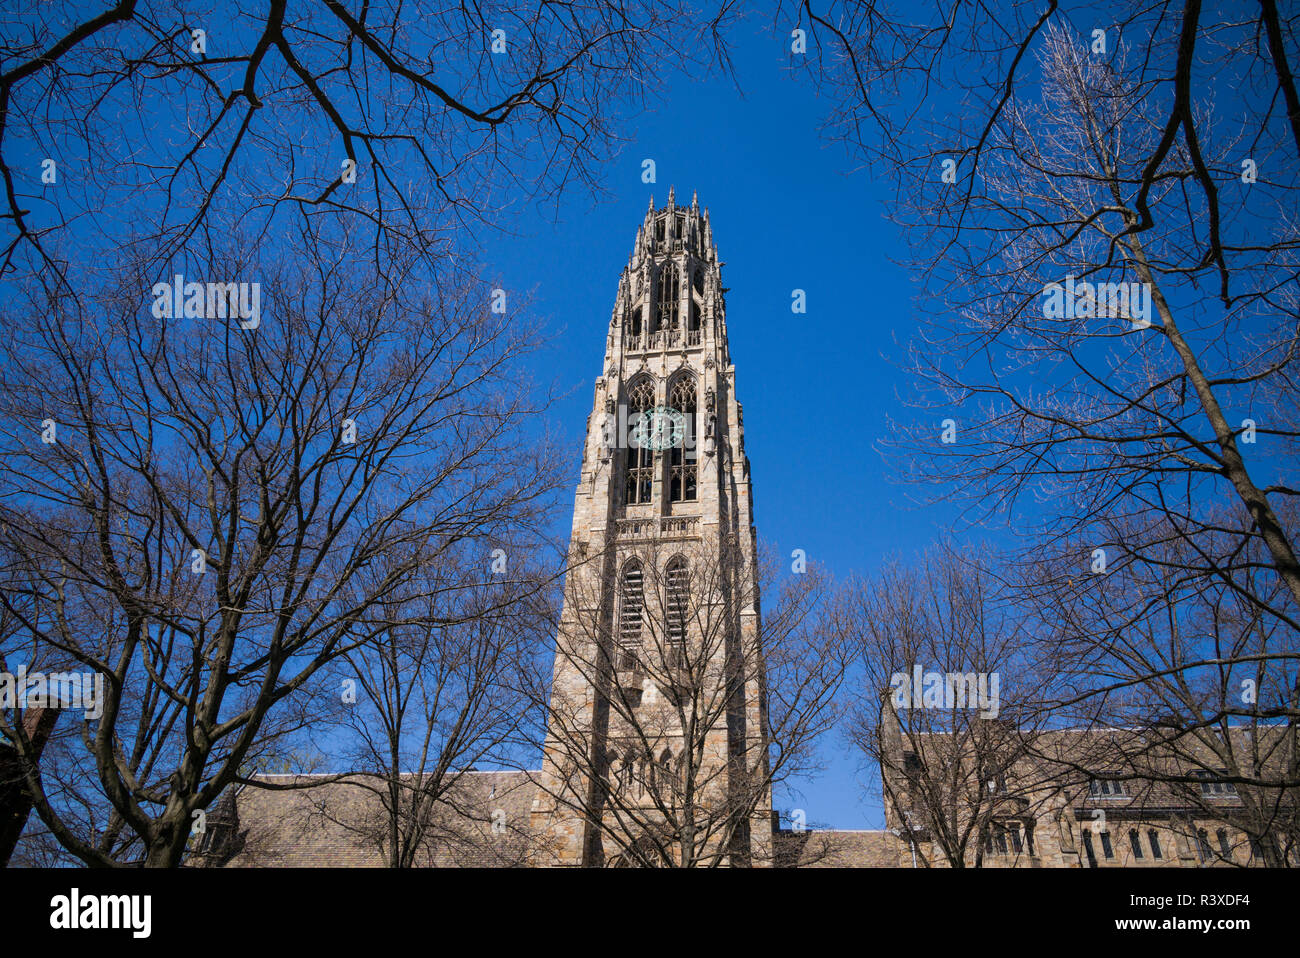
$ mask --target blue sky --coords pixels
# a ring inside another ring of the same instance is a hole
[[[836,102],[815,92],[790,69],[789,29],[761,16],[727,33],[740,85],[722,75],[700,82],[673,75],[648,112],[625,118],[626,147],[603,170],[606,193],[598,199],[573,188],[554,206],[528,206],[502,219],[511,235],[480,235],[487,275],[544,318],[554,333],[554,346],[537,358],[534,376],[564,392],[550,412],[552,426],[570,441],[572,477],[576,482],[581,440],[617,283],[651,193],[661,205],[673,184],[683,205],[695,190],[711,215],[729,293],[728,323],[739,398],[744,404],[758,531],[787,560],[795,548],[839,575],[872,573],[890,556],[911,557],[953,526],[953,507],[912,505],[923,489],[892,484],[876,447],[886,436],[887,418],[913,419],[904,401],[912,385],[894,364],[915,327],[918,286],[901,265],[905,236],[884,217],[894,181],[877,179],[819,131]],[[94,216],[71,217],[63,246],[77,270],[93,273],[113,262],[93,255],[99,243],[115,241],[162,210],[157,195],[111,175],[102,198],[93,157],[110,167],[115,149],[133,157],[146,142],[165,163],[190,145],[171,129],[185,84],[150,88],[159,105],[136,116],[124,101],[115,143],[97,144],[56,125],[26,142],[8,143],[37,227],[53,226],[89,196]],[[823,743],[829,770],[794,796],[777,794],[780,809],[803,808],[810,824],[842,828],[881,827],[884,818],[849,743],[834,734]],[[340,151],[327,124],[303,121],[293,97],[264,112],[262,122],[283,118],[285,142],[301,141],[304,171],[324,156],[316,175],[333,177]],[[1239,237],[1277,213],[1256,188],[1230,181],[1224,188],[1225,207]],[[1251,105],[1233,75],[1199,63],[1194,79],[1229,104],[1220,121],[1235,136],[1234,95]],[[1212,344],[1219,338],[1221,314],[1194,284],[1175,305],[1192,313]],[[1265,481],[1288,475],[1295,457],[1277,455],[1278,443],[1262,443],[1246,452]],[[1282,215],[1294,180],[1285,153],[1260,155],[1262,175],[1282,179]],[[60,157],[58,187],[40,185],[40,164],[46,155]],[[250,25],[239,19],[212,29],[214,50]],[[243,154],[239,176],[256,176],[269,157],[256,149]],[[1086,38],[1099,12],[1080,6],[1073,25]],[[960,108],[959,93],[937,93],[926,109]],[[789,306],[795,288],[807,292],[807,313],[793,314]],[[642,182],[642,163],[649,158],[656,164],[656,183]],[[1256,414],[1242,390],[1232,416]],[[561,507],[554,532],[565,537],[571,517]],[[398,145],[390,159],[395,169],[412,160]],[[464,70],[478,69],[478,54],[467,56]],[[172,218],[191,212],[178,198]],[[1276,317],[1263,315],[1261,329],[1272,329]],[[227,64],[231,83],[241,67]]]
[[[534,306],[557,331],[556,344],[537,364],[537,377],[571,390],[553,409],[554,424],[574,441],[573,468],[576,481],[580,442],[603,352],[616,286],[652,191],[659,206],[674,184],[678,203],[689,204],[693,188],[709,209],[728,293],[728,328],[754,481],[755,516],[760,536],[788,555],[798,547],[837,573],[870,572],[890,553],[911,554],[937,536],[947,509],[914,507],[907,498],[918,491],[889,482],[874,446],[884,434],[886,415],[909,415],[899,398],[908,384],[890,359],[907,336],[916,289],[904,269],[891,260],[900,252],[900,231],[884,218],[887,186],[857,171],[841,146],[824,141],[818,129],[826,104],[789,71],[786,41],[758,23],[738,31],[733,49],[740,89],[729,79],[670,82],[664,101],[631,122],[628,145],[607,173],[608,199],[572,192],[556,207],[521,215],[507,224],[517,235],[487,242],[489,272],[511,288],[532,293]],[[849,744],[836,736],[824,742],[829,771],[801,789],[808,822],[844,828],[882,827],[878,802],[866,797]],[[807,314],[791,313],[791,294],[798,287],[807,293]],[[655,160],[657,183],[641,183],[642,160]],[[567,535],[570,516],[564,514],[558,534]],[[788,811],[794,800],[776,799]]]

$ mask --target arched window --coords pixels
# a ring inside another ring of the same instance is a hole
[[[688,622],[690,593],[688,564],[684,558],[677,556],[670,560],[666,568],[666,628],[668,663],[669,668],[679,668],[683,665]]]
[[[665,799],[671,800],[673,793],[677,790],[679,785],[673,760],[673,755],[670,748],[665,747],[659,758],[659,773],[658,778],[659,786]]]
[[[629,756],[620,754],[616,749],[610,760],[610,765],[613,775],[612,788],[617,793],[625,793],[630,783],[630,771]]]
[[[639,306],[633,310],[629,319],[628,332],[635,342],[642,335],[642,310]],[[631,344],[631,348],[635,348],[635,344]]]
[[[682,376],[674,382],[669,394],[669,406],[684,415],[686,421],[681,441],[671,448],[670,475],[670,502],[695,501],[697,497],[696,446],[697,392],[695,380],[689,376]]]
[[[695,292],[702,295],[704,288],[704,273],[702,268],[697,267],[694,272],[693,277],[693,287]]]
[[[641,646],[641,635],[644,604],[644,590],[642,566],[635,560],[631,560],[624,566],[621,583],[618,646],[615,655],[615,668],[620,671],[632,671],[636,669]]]
[[[660,800],[671,802],[674,794],[680,790],[681,757],[675,760],[670,747],[665,747],[657,758],[651,749],[647,751],[640,757],[638,765],[639,771],[637,777],[641,793]]]
[[[680,287],[677,267],[671,262],[666,262],[660,269],[658,293],[658,328],[662,330],[677,330],[679,323],[679,303]]]
[[[627,425],[629,433],[626,464],[625,502],[631,504],[647,503],[651,501],[653,466],[653,450],[643,447],[631,434],[641,423],[641,417],[654,406],[654,386],[650,379],[641,379],[629,389]]]
[[[621,777],[621,785],[625,796],[631,797],[642,791],[638,769],[638,757],[636,751],[629,746],[623,760],[623,773]]]

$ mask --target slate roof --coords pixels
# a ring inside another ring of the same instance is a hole
[[[381,792],[383,781],[371,777],[299,776],[263,776],[258,782],[273,787],[244,786],[236,800],[239,822],[238,849],[224,867],[385,867],[384,850],[388,843],[388,821]],[[520,771],[463,772],[438,809],[414,857],[416,867],[505,867],[536,864],[534,843],[527,840],[530,814],[537,787],[528,772]],[[326,779],[323,784],[312,784],[314,779]]]
[[[901,865],[899,840],[891,832],[880,830],[844,831],[828,830],[807,830],[802,832],[782,831],[773,835],[777,867],[897,867]]]
[[[387,821],[381,796],[382,780],[360,776],[268,775],[240,790],[234,800],[239,821],[235,852],[223,867],[386,867]],[[440,809],[415,859],[416,867],[523,867],[549,864],[529,831],[531,811],[539,790],[532,773],[525,771],[464,772]],[[900,865],[898,840],[887,831],[833,831],[775,832],[773,840],[777,867],[894,867]]]

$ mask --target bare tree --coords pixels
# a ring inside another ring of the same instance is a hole
[[[6,561],[0,602],[20,626],[5,642],[3,669],[25,660],[78,669],[103,681],[102,714],[83,723],[76,790],[56,797],[28,753],[25,781],[40,819],[64,847],[85,863],[178,864],[195,817],[277,740],[310,727],[338,693],[313,688],[327,663],[374,640],[391,626],[376,611],[397,594],[414,601],[409,576],[458,546],[536,525],[556,481],[549,446],[521,429],[534,409],[514,366],[538,341],[525,322],[493,314],[479,286],[430,285],[416,264],[382,278],[353,259],[345,236],[302,233],[292,261],[257,260],[272,320],[251,328],[223,319],[142,317],[139,294],[150,273],[126,270],[92,305],[37,286],[28,291],[27,310],[5,310],[0,398],[4,418],[0,521]],[[4,735],[26,752],[11,714],[2,715]]]
[[[908,355],[927,421],[898,429],[891,444],[901,473],[967,502],[975,519],[1010,517],[1027,538],[1017,602],[1024,615],[1044,615],[1035,657],[1060,667],[1059,682],[1038,705],[1058,722],[1141,728],[1133,756],[1114,738],[1066,758],[1075,775],[1129,776],[1161,803],[1178,791],[1184,804],[1197,804],[1203,774],[1240,789],[1250,835],[1288,826],[1294,750],[1294,661],[1300,580],[1289,469],[1296,453],[1297,242],[1295,216],[1300,150],[1296,20],[1271,2],[1213,19],[1192,1],[1105,7],[1072,18],[1052,3],[987,8],[947,3],[907,24],[876,5],[802,4],[814,46],[807,65],[815,81],[839,98],[832,133],[898,177],[897,219],[909,228],[928,312]],[[1243,681],[1269,698],[1244,702]],[[937,101],[962,91],[959,113]]]
[[[1035,660],[1023,613],[1012,604],[1013,595],[994,572],[994,562],[975,548],[959,549],[944,541],[919,557],[913,567],[894,560],[872,579],[852,579],[838,608],[842,631],[859,637],[865,686],[850,725],[850,737],[864,755],[869,773],[877,772],[888,823],[913,850],[920,865],[980,866],[993,832],[1031,835],[1029,824],[1042,807],[1044,779],[1039,772],[1011,774],[1046,717],[1039,706],[1052,674]],[[1016,840],[1016,853],[1028,850]]]
[[[829,630],[825,617],[831,586],[827,572],[815,567],[777,583],[772,562],[760,570],[746,570],[735,545],[649,538],[617,551],[625,570],[636,568],[611,590],[600,579],[614,574],[603,553],[586,557],[569,571],[567,606],[584,612],[558,626],[556,684],[549,689],[547,757],[562,774],[555,780],[542,775],[539,786],[561,807],[589,822],[598,849],[592,863],[657,867],[710,867],[771,861],[774,853],[763,826],[770,826],[772,788],[817,766],[814,742],[839,719],[836,697],[850,659],[846,638]],[[755,630],[740,626],[739,610],[757,606],[760,582],[777,596]],[[600,598],[614,596],[617,613]]]
[[[1294,216],[1300,136],[1294,79],[1295,33],[1267,2],[1254,19],[1207,23],[1196,0],[1110,15],[1096,10],[1083,34],[1051,5],[1014,4],[997,14],[956,4],[943,6],[929,25],[906,27],[872,6],[816,29],[844,61],[811,60],[818,77],[853,106],[839,132],[899,172],[898,218],[910,227],[930,314],[911,344],[909,363],[921,391],[927,421],[897,431],[898,463],[907,478],[936,481],[982,516],[1011,515],[1034,538],[1101,536],[1100,522],[1146,520],[1153,553],[1169,534],[1222,545],[1223,551],[1199,555],[1197,567],[1228,581],[1245,542],[1258,537],[1286,591],[1268,590],[1273,612],[1294,624],[1300,569],[1282,503],[1295,494],[1269,463],[1295,459],[1296,242]],[[928,92],[911,71],[927,68],[936,90],[950,80],[971,97],[960,114],[940,114],[927,97],[894,126],[879,80],[888,64],[910,78],[901,87]],[[877,115],[895,135],[877,142],[864,134]],[[1128,543],[1136,560],[1144,554],[1133,529]],[[1210,536],[1226,522],[1236,537]],[[855,57],[869,43],[874,58]]]
[[[6,228],[0,264],[62,276],[73,242],[79,255],[116,248],[126,235],[155,266],[164,266],[196,240],[242,222],[281,238],[288,224],[326,214],[342,214],[377,267],[397,251],[417,249],[434,259],[446,250],[451,230],[492,222],[504,208],[578,184],[590,189],[617,144],[616,110],[655,94],[666,73],[727,63],[722,37],[730,5],[711,11],[641,0],[485,7],[433,2],[299,3],[277,0],[256,8],[224,3],[198,13],[162,0],[119,0],[94,15],[68,16],[38,3],[7,8],[0,23],[0,171]],[[77,283],[64,282],[64,295],[81,295]]]
[[[31,4],[0,13],[0,183],[4,206],[0,267],[13,278],[0,299],[7,342],[0,399],[9,418],[2,475],[5,608],[22,612],[22,628],[2,650],[56,670],[81,666],[104,678],[109,712],[75,749],[64,750],[62,729],[44,755],[45,785],[14,714],[0,728],[15,740],[44,825],[82,861],[177,862],[193,811],[201,810],[238,773],[304,753],[325,702],[305,693],[331,658],[374,637],[356,633],[367,609],[448,544],[533,521],[533,503],[549,489],[549,460],[514,430],[528,411],[522,393],[500,388],[503,374],[534,340],[517,302],[505,317],[482,315],[488,292],[475,282],[473,227],[498,225],[501,211],[595,179],[617,145],[617,107],[653,94],[665,72],[727,64],[720,32],[730,13],[643,2],[486,9],[430,4],[271,4],[266,9],[220,8],[201,14],[146,0],[122,0],[91,16]],[[359,597],[348,594],[351,578],[384,555],[389,571]],[[31,444],[33,423],[48,421],[60,436],[48,446]],[[340,438],[345,419],[359,430],[356,444]],[[138,315],[152,295],[155,323]]]
[[[337,665],[344,689],[355,688],[344,720],[360,774],[351,778],[382,814],[363,824],[391,867],[409,867],[434,857],[446,847],[467,843],[502,845],[493,836],[511,830],[517,846],[528,842],[524,823],[492,819],[495,808],[471,787],[469,779],[483,765],[511,768],[534,758],[530,737],[541,722],[526,686],[537,659],[551,640],[545,597],[552,574],[528,568],[523,545],[488,554],[445,555],[436,567],[417,570],[396,598],[379,609],[389,628],[373,642],[350,651]],[[401,597],[408,589],[418,596],[412,604]],[[467,827],[467,821],[478,821],[479,829]]]
[[[1275,592],[1287,587],[1274,575],[1259,540],[1248,543],[1229,583],[1196,570],[1198,556],[1181,536],[1170,535],[1154,562],[1135,562],[1121,550],[1103,572],[1063,576],[1058,562],[1042,559],[1024,574],[1019,600],[1034,622],[1035,644],[1054,661],[1059,680],[1041,705],[1060,722],[1078,729],[1128,729],[1053,758],[1072,771],[1128,784],[1136,805],[1180,805],[1190,810],[1181,823],[1188,842],[1199,843],[1191,812],[1232,822],[1248,837],[1253,856],[1271,866],[1287,865],[1300,845],[1296,830],[1300,793],[1297,740],[1300,711],[1300,650],[1295,629],[1268,612]],[[1204,534],[1197,539],[1198,553],[1224,547]],[[1114,540],[1125,542],[1124,528],[1115,528]]]

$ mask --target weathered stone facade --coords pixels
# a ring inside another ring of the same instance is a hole
[[[421,864],[530,865],[688,864],[767,865],[799,859],[806,841],[782,844],[774,833],[767,766],[766,712],[750,471],[727,336],[725,291],[708,213],[697,202],[679,207],[671,189],[666,207],[655,210],[653,197],[619,281],[587,432],[575,501],[564,603],[556,650],[542,769],[516,773],[466,773],[458,781]],[[291,790],[244,789],[239,798],[240,836],[228,864],[383,864],[382,789],[362,775]]]
[[[554,840],[561,862],[600,865],[612,851],[625,853],[629,829],[646,828],[677,814],[665,782],[665,774],[715,779],[687,796],[715,808],[734,800],[746,777],[764,778],[754,764],[765,756],[763,667],[758,651],[759,615],[749,461],[745,455],[743,416],[728,346],[725,291],[708,213],[693,196],[690,207],[678,207],[671,189],[666,208],[649,207],[620,281],[608,331],[602,374],[596,381],[573,517],[570,571],[553,675],[551,720],[534,827]],[[725,836],[731,863],[771,860],[770,793],[745,798],[750,821]],[[700,744],[682,729],[666,685],[689,679],[695,713],[713,722]],[[617,782],[620,764],[638,764],[642,756],[661,775],[657,790],[640,781],[642,801],[620,794],[640,772]],[[682,752],[701,744],[702,753],[688,773],[682,770]],[[655,630],[672,617],[675,602],[682,621],[677,635]],[[725,715],[700,704],[716,694],[728,697]],[[630,614],[625,595],[628,580],[638,592]],[[620,820],[614,831],[604,820],[612,803]]]
[[[1105,727],[1027,731],[1007,724],[992,736],[903,731],[888,705],[882,712],[881,768],[887,825],[900,844],[900,865],[906,857],[922,866],[1069,868],[1124,867],[1275,867],[1300,864],[1298,789],[1233,782],[1222,755],[1252,751],[1264,756],[1259,780],[1283,783],[1291,752],[1286,728],[1234,729],[1214,746],[1172,747],[1161,731]]]

